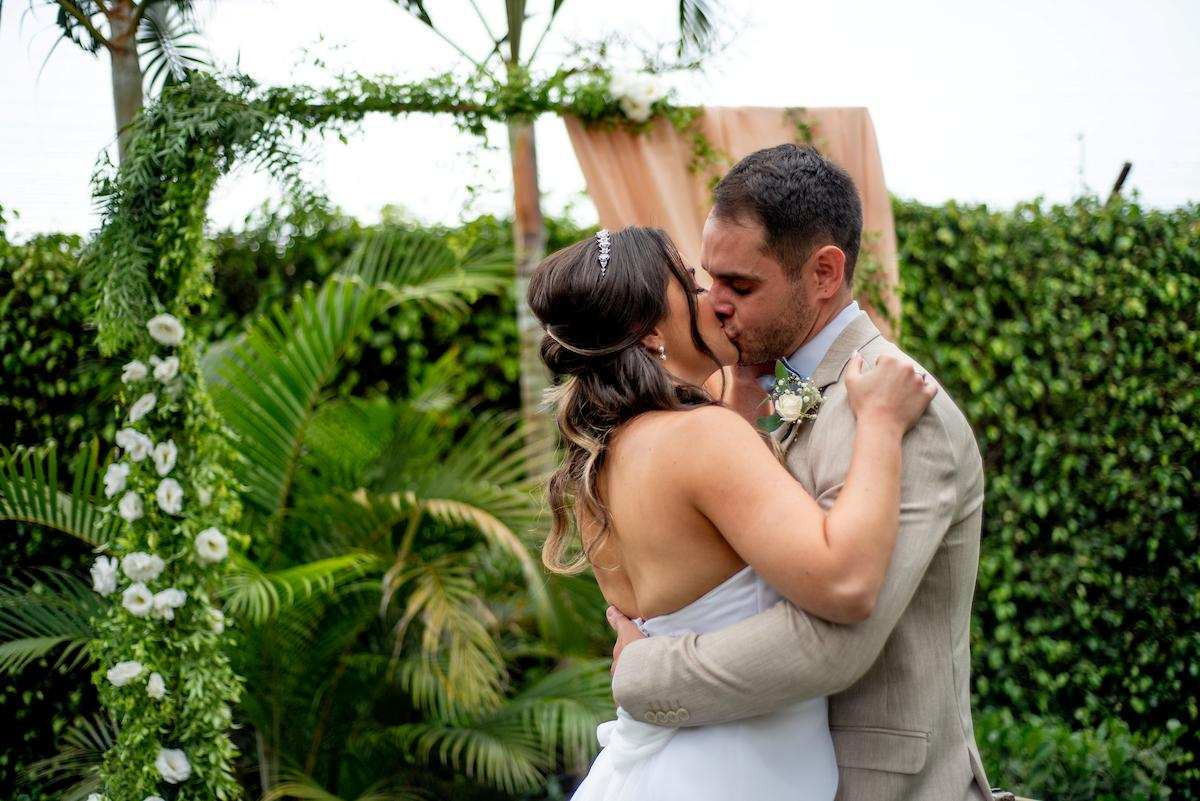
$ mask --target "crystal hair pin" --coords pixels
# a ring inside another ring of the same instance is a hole
[[[605,229],[601,229],[595,235],[597,240],[599,249],[598,260],[601,267],[600,276],[604,278],[610,258],[611,242],[609,232]]]

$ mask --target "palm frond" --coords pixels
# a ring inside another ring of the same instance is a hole
[[[24,582],[17,580],[7,584],[0,584],[0,673],[17,674],[43,656],[61,648],[54,666],[65,672],[83,665],[90,659],[85,646],[97,636],[89,620],[102,611],[102,602],[89,586],[70,574],[57,570],[45,569],[33,574]]]
[[[100,470],[98,441],[94,440],[83,446],[68,468],[73,480],[68,491],[60,484],[56,447],[10,449],[0,446],[0,519],[22,521],[44,526],[67,534],[96,547],[110,541],[121,523],[120,518],[96,504],[102,497],[103,476]]]
[[[171,4],[157,3],[146,8],[138,31],[137,42],[143,70],[145,87],[149,93],[156,94],[167,86],[178,84],[185,80],[190,72],[211,68],[211,60],[199,38],[199,34],[189,4]]]
[[[66,730],[62,738],[62,745],[58,753],[50,757],[34,762],[26,767],[23,779],[28,782],[53,783],[74,779],[73,783],[56,796],[63,801],[83,801],[90,794],[100,790],[100,769],[105,752],[112,747],[116,739],[116,728],[107,718],[81,718]]]
[[[284,781],[275,785],[262,797],[261,801],[279,801],[283,799],[297,799],[301,801],[343,801],[342,797],[333,794],[321,787],[314,778],[293,770],[283,772]],[[431,801],[433,797],[426,792],[387,781],[374,784],[350,801]]]
[[[419,722],[390,727],[362,735],[354,742],[354,747],[375,751],[395,748],[406,757],[461,773],[479,783],[513,794],[532,790],[540,786],[551,764],[540,748],[538,735],[517,718],[510,716],[458,723],[443,721]]]
[[[512,255],[510,250],[467,245],[456,251],[444,237],[395,225],[384,225],[369,230],[339,270],[339,275],[356,278],[382,291],[389,305],[416,303],[425,310],[462,314],[468,310],[468,304],[482,295],[495,293],[507,287],[512,275]]]
[[[347,584],[361,577],[379,562],[378,557],[366,552],[353,551],[269,572],[260,570],[253,562],[242,559],[235,562],[222,589],[225,612],[254,624],[260,624],[276,617],[283,610],[291,607],[301,600],[320,595],[335,595]]]
[[[515,716],[539,735],[543,752],[551,757],[561,753],[564,766],[568,771],[578,771],[586,768],[598,748],[594,729],[602,721],[612,719],[614,712],[607,660],[588,659],[553,671],[527,687],[497,710],[495,716]]]
[[[703,53],[711,44],[715,28],[715,20],[721,11],[720,0],[679,0],[677,19],[680,34],[680,38],[677,50],[679,55]]]
[[[415,621],[420,623],[419,649],[427,672],[441,684],[447,705],[456,709],[474,712],[493,708],[499,704],[506,671],[502,654],[489,626],[493,619],[472,576],[472,565],[458,555],[414,564],[401,570],[393,569],[385,576],[381,610],[385,615],[391,602],[402,586],[408,590],[402,615],[393,627],[394,657],[401,655],[407,629]]]
[[[287,312],[278,306],[252,322],[242,337],[214,366],[216,375],[210,377],[213,401],[238,440],[243,458],[236,467],[237,477],[246,488],[247,500],[270,519],[283,509],[299,459],[305,431],[325,385],[332,377],[344,353],[363,333],[380,308],[376,294],[348,281],[329,281],[320,290],[304,289]]]

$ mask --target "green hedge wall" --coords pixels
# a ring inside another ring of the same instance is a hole
[[[111,439],[115,427],[113,395],[119,382],[119,367],[99,359],[92,332],[83,328],[87,312],[81,300],[81,275],[76,263],[82,241],[78,236],[47,234],[16,245],[6,238],[3,212],[0,208],[0,445],[37,445],[55,441],[63,454],[73,455],[81,443],[96,435]],[[49,798],[34,788],[19,787],[16,781],[22,765],[55,752],[55,739],[78,715],[94,713],[97,708],[93,685],[80,675],[64,675],[51,669],[52,660],[41,660],[18,678],[0,675],[0,706],[6,726],[0,727],[0,798],[19,800]],[[31,526],[0,522],[0,580],[7,582],[33,567],[50,567],[87,574],[88,550],[78,543]]]
[[[1036,203],[1003,212],[952,203],[937,208],[897,201],[895,207],[904,295],[902,340],[911,353],[935,372],[971,421],[984,454],[988,483],[973,642],[976,706],[1008,708],[1020,715],[1055,714],[1091,728],[1114,715],[1150,738],[1175,729],[1184,752],[1171,774],[1183,798],[1200,798],[1200,501],[1195,484],[1200,475],[1200,325],[1200,206],[1154,212],[1124,201],[1108,206],[1086,200],[1048,209]]]

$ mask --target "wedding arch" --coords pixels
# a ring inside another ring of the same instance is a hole
[[[298,194],[304,194],[299,155],[288,143],[294,135],[344,135],[367,114],[451,114],[463,130],[484,136],[486,123],[530,119],[547,112],[569,119],[577,152],[586,147],[584,129],[609,137],[602,145],[611,153],[644,135],[653,147],[669,147],[678,168],[706,187],[734,155],[720,134],[714,139],[711,115],[699,108],[673,105],[670,96],[597,70],[586,73],[563,71],[542,79],[506,84],[445,74],[419,83],[347,75],[328,88],[261,88],[245,77],[194,75],[186,85],[170,89],[137,119],[121,169],[106,165],[95,178],[103,225],[83,256],[97,297],[94,319],[101,353],[124,360],[122,403],[127,403],[126,425],[116,437],[122,455],[101,477],[88,474],[77,487],[104,484],[104,495],[115,500],[117,516],[105,515],[81,500],[58,496],[40,500],[47,515],[73,515],[103,553],[92,568],[93,587],[106,599],[91,648],[100,700],[120,727],[100,771],[108,801],[140,801],[155,794],[162,781],[177,786],[176,799],[233,799],[242,795],[231,768],[237,750],[228,734],[241,687],[224,648],[225,622],[215,590],[232,556],[247,546],[250,537],[238,530],[240,509],[231,481],[232,452],[201,375],[201,346],[189,323],[213,290],[204,230],[210,195],[217,181],[239,163],[258,165]],[[868,266],[864,271],[867,302],[887,316],[895,271]],[[803,116],[789,111],[787,129],[797,140],[812,141],[813,129]],[[603,223],[627,222],[619,205],[598,199]],[[594,196],[600,197],[596,174],[584,164]],[[669,220],[658,221],[678,236],[686,233]],[[181,686],[164,681],[167,666]],[[620,180],[640,180],[632,168]]]

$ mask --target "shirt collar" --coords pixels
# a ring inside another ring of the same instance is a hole
[[[804,378],[810,378],[836,339],[860,313],[860,307],[854,299],[836,315],[814,336],[789,356],[783,360],[789,369]],[[763,383],[768,390],[773,386],[774,376],[763,376]]]

